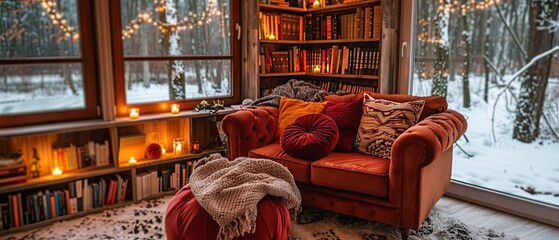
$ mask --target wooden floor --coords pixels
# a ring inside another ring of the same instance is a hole
[[[521,239],[548,240],[559,239],[559,228],[512,215],[453,198],[445,196],[433,207],[437,210],[462,221],[462,222],[481,227],[489,228],[501,231],[515,235]]]

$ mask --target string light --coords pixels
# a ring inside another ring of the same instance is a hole
[[[475,1],[477,0],[471,0],[467,3],[463,4],[460,4],[459,1],[454,1],[450,3],[446,3],[446,1],[444,0],[439,0],[440,5],[438,9],[439,11],[443,12],[448,12],[453,13],[459,11],[463,15],[469,12],[471,12],[477,10],[484,10],[494,5],[499,3],[500,0],[487,0],[480,2]]]
[[[190,30],[197,26],[201,26],[205,24],[210,24],[212,21],[211,17],[220,16],[224,13],[216,9],[214,0],[210,0],[206,9],[202,14],[199,14],[188,12],[188,16],[183,17],[176,24],[163,22],[158,20],[154,20],[150,12],[146,11],[139,14],[135,19],[131,20],[128,24],[122,31],[122,39],[130,39],[140,27],[141,24],[145,23],[149,23],[158,29],[162,34],[180,31]],[[165,1],[167,0],[155,0],[154,3],[156,7],[154,10],[160,14],[164,14],[166,10]]]
[[[40,0],[41,4],[41,5],[45,10],[46,14],[48,14],[52,24],[57,25],[59,25],[60,29],[64,32],[64,36],[63,37],[65,40],[71,37],[74,41],[78,40],[79,38],[79,34],[74,27],[72,27],[69,23],[64,17],[56,8],[57,3],[53,1],[47,0]]]

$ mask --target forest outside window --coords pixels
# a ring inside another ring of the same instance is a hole
[[[113,31],[114,41],[115,51],[114,51],[118,115],[126,115],[128,106],[140,106],[143,112],[159,112],[168,111],[169,102],[180,102],[190,109],[203,99],[223,99],[230,103],[240,97],[235,89],[239,80],[235,75],[238,70],[239,49],[238,40],[232,37],[232,25],[238,17],[237,1],[223,0],[122,0],[112,1]]]
[[[86,0],[5,0],[0,3],[0,127],[21,125],[88,118],[92,118],[97,116],[96,92],[94,78],[93,51],[91,47],[86,48],[82,46],[93,46],[90,13],[83,9],[90,9],[90,2]]]

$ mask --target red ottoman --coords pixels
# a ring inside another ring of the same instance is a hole
[[[186,240],[190,239],[203,240],[207,239],[211,240],[216,239],[219,230],[219,226],[213,219],[201,206],[197,201],[191,191],[190,185],[186,185],[175,195],[167,207],[165,223],[166,238],[170,240],[178,239],[182,239]],[[256,231],[252,234],[247,233],[243,236],[235,239],[252,240],[263,240],[268,239],[287,240],[290,227],[290,216],[287,206],[278,198],[271,196],[267,196],[258,203],[257,209],[258,213],[256,224]]]

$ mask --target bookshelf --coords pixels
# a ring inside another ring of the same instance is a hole
[[[18,152],[22,154],[17,160],[24,162],[12,167],[0,166],[0,236],[52,224],[57,221],[70,219],[159,196],[173,194],[188,182],[194,161],[214,153],[224,153],[223,147],[215,142],[214,125],[208,120],[209,112],[182,111],[177,114],[166,113],[142,115],[137,119],[122,117],[111,121],[93,120],[79,121],[0,129],[0,160],[6,160],[5,156]],[[148,143],[156,143],[167,150],[158,158],[149,158],[144,154]],[[30,167],[38,158],[40,163],[39,177],[33,177]],[[231,107],[217,111],[218,122],[226,115],[235,111]],[[201,145],[201,152],[190,153],[190,143],[195,140]],[[62,174],[54,175],[52,171],[56,166],[62,170]],[[23,177],[24,181],[8,181],[16,175],[18,180]],[[179,141],[182,145],[179,151],[174,149]],[[131,139],[137,141],[132,144],[124,144]],[[133,156],[137,162],[128,161]]]
[[[273,88],[284,83],[293,78],[309,81],[324,88],[330,92],[342,91],[347,92],[372,91],[378,92],[380,88],[380,68],[382,21],[382,0],[361,0],[277,1],[259,0],[258,5],[258,55],[254,61],[258,63],[258,83],[260,96],[264,96]]]

